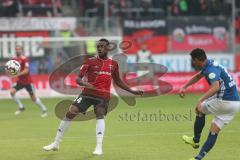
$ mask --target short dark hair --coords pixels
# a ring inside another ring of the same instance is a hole
[[[192,50],[190,54],[192,59],[194,60],[197,59],[201,61],[203,61],[207,59],[207,58],[206,54],[204,50],[199,48],[195,48],[197,49]]]
[[[107,39],[103,38],[98,41],[100,42],[106,42],[107,45],[111,44],[110,43]]]

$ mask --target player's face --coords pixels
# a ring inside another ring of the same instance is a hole
[[[192,66],[197,70],[201,70],[202,68],[202,61],[201,61],[197,59],[191,59]]]
[[[21,55],[23,51],[21,46],[16,46],[15,51],[17,56],[21,56]]]
[[[107,56],[108,48],[107,43],[103,41],[99,41],[101,42],[98,42],[97,47],[98,54],[100,58],[103,58]]]

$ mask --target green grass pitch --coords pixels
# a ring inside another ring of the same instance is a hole
[[[65,135],[58,152],[44,152],[41,147],[53,141],[59,122],[54,113],[54,105],[62,99],[43,99],[49,110],[49,116],[44,119],[40,117],[40,111],[35,104],[28,100],[22,100],[26,107],[26,111],[18,117],[13,114],[16,109],[15,103],[10,100],[0,100],[0,159],[3,160],[114,160],[187,160],[197,154],[199,150],[195,150],[183,143],[181,138],[184,133],[192,136],[194,119],[194,108],[199,95],[187,95],[186,99],[181,99],[176,95],[168,95],[158,97],[138,99],[136,107],[130,107],[121,101],[118,107],[113,111],[109,113],[106,119],[106,132],[103,147],[104,155],[98,157],[91,154],[95,146],[95,120],[80,122],[73,122],[69,130]],[[224,128],[218,139],[217,143],[213,149],[206,158],[208,160],[238,160],[240,156],[240,137],[240,117],[238,114],[233,122]],[[206,125],[204,130],[201,144],[203,143],[207,135],[212,116],[208,116]]]

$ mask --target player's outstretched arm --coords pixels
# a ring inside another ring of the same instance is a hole
[[[194,84],[200,80],[203,76],[200,71],[199,73],[195,74],[189,81],[180,88],[179,92],[179,96],[182,98],[184,98],[186,89],[190,86]]]
[[[213,96],[218,92],[220,88],[220,84],[219,81],[215,81],[211,86],[209,90],[198,100],[201,102],[202,102],[209,98]]]
[[[27,68],[25,68],[25,69],[18,73],[19,74],[14,75],[8,74],[11,78],[12,76],[12,78],[21,76],[26,75],[29,73],[29,69]]]
[[[201,109],[201,106],[202,102],[213,96],[219,91],[220,87],[220,85],[219,81],[214,81],[216,82],[213,82],[209,90],[199,99],[195,109],[196,111],[196,113],[200,113]]]
[[[143,91],[139,90],[133,90],[129,87],[119,78],[119,79],[114,80],[115,84],[121,88],[135,95],[143,95]]]
[[[18,73],[17,76],[21,76],[25,75],[29,73],[29,68],[26,68],[20,72],[19,71],[19,75]]]
[[[119,74],[118,64],[113,74],[113,79],[115,84],[121,88],[135,95],[143,95],[143,91],[139,90],[133,90],[122,81]]]

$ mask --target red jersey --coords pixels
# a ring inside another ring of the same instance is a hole
[[[110,90],[111,86],[112,78],[114,79],[119,77],[119,71],[118,64],[117,62],[113,60],[108,58],[104,59],[100,59],[99,57],[93,57],[86,60],[80,69],[79,77],[84,78],[82,77],[86,77],[87,78],[87,82],[93,85],[97,90],[93,90],[85,87],[82,93],[84,95],[91,95],[95,97],[99,97],[105,99],[109,99],[110,97]]]
[[[29,63],[28,58],[24,56],[19,56],[21,57],[15,57],[11,59],[18,61],[20,63],[21,67],[21,71],[22,71],[26,68],[29,68]],[[32,80],[29,73],[25,75],[23,75],[18,77],[17,82],[17,83],[24,84],[28,84],[32,83]]]

